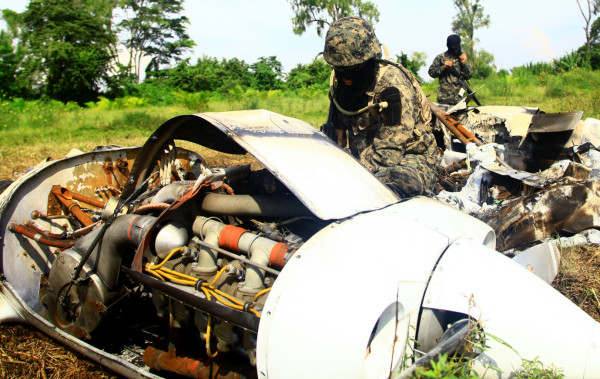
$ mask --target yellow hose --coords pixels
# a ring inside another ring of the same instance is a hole
[[[222,274],[224,271],[228,270],[228,266],[225,266],[218,271],[220,272],[218,272],[210,283],[210,286],[213,286]]]
[[[271,288],[267,288],[263,290],[262,290],[255,295],[253,299],[254,303],[255,302],[259,299],[259,297],[266,293],[270,292]]]
[[[183,247],[177,247],[170,251],[169,253],[161,263],[155,266],[151,264],[150,265],[152,269],[157,269],[163,266],[173,255],[183,249],[181,248]]]
[[[148,262],[145,266],[145,271],[163,281],[166,279],[179,284],[190,286],[195,286],[199,279],[164,267],[162,267],[174,254],[181,250],[181,248],[174,248],[161,263],[157,265],[153,265]],[[223,273],[228,270],[228,266],[221,268],[210,283],[204,282],[200,287],[209,302],[213,297],[220,303],[231,308],[242,310],[244,309],[244,302],[218,289],[213,287],[214,284]],[[254,303],[262,295],[270,291],[269,287],[256,294],[254,298]],[[260,313],[251,306],[248,310],[260,318]]]
[[[206,334],[206,351],[209,358],[213,358],[217,356],[218,354],[218,349],[214,354],[211,352],[210,345],[210,339],[211,327],[212,319],[210,314],[209,313],[208,318]]]

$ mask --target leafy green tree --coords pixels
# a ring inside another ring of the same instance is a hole
[[[286,88],[294,90],[297,89],[306,88],[316,86],[321,86],[323,89],[327,89],[329,85],[329,81],[332,70],[332,68],[321,58],[313,60],[310,64],[297,64],[297,66],[291,69],[286,78]]]
[[[252,64],[250,68],[253,74],[252,85],[253,88],[259,90],[268,90],[281,89],[283,86],[282,75],[282,65],[276,58],[276,56],[272,56],[268,57],[260,57],[257,62]]]
[[[452,23],[452,31],[457,34],[461,35],[463,47],[467,54],[469,60],[473,65],[475,60],[474,47],[478,41],[475,37],[475,31],[483,27],[489,27],[490,23],[489,15],[484,14],[484,9],[478,0],[452,0],[457,11],[457,13],[454,17]]]
[[[11,96],[15,96],[18,91],[16,81],[16,76],[18,64],[18,56],[12,40],[4,30],[0,30],[0,95]]]
[[[252,74],[250,70],[250,65],[243,60],[239,60],[238,58],[232,58],[228,60],[223,59],[220,66],[224,69],[222,77],[223,79],[222,85],[218,88],[220,92],[227,93],[237,87],[249,87],[252,82]]]
[[[237,86],[244,87],[250,87],[252,80],[252,74],[250,71],[250,66],[243,61],[236,58],[228,60],[223,59],[220,63],[216,58],[204,56],[198,59],[196,65],[190,65],[190,58],[185,59],[176,66],[172,68],[158,71],[154,73],[153,77],[145,80],[145,83],[163,85],[178,90],[190,93],[204,91],[227,93],[231,89]]]
[[[589,57],[590,54],[592,41],[591,32],[592,21],[594,14],[598,13],[598,8],[600,4],[600,0],[585,0],[584,4],[581,3],[580,0],[576,0],[577,4],[582,15],[585,21],[585,26],[584,28],[586,40],[586,53]]]
[[[316,24],[317,33],[320,37],[326,25],[328,26],[333,22],[343,17],[352,16],[358,16],[363,18],[372,23],[379,21],[379,12],[375,4],[369,1],[355,0],[336,1],[334,0],[289,0],[294,14],[292,20],[294,34],[302,35],[311,24]]]
[[[494,72],[496,71],[496,67],[494,63],[494,56],[490,53],[482,49],[475,51],[474,64],[474,71],[472,77],[479,79],[484,79],[490,76]]]
[[[576,50],[578,56],[584,57],[591,69],[596,70],[600,69],[600,18],[597,17],[591,24],[586,26],[586,43]],[[600,0],[598,0],[594,6],[594,15],[600,11]]]
[[[18,37],[18,27],[19,13],[6,9],[2,11],[2,19],[6,21],[7,26],[7,30],[0,30],[0,95],[9,96],[23,96],[23,92],[20,88],[17,81],[17,76],[20,62],[23,55],[22,50],[16,42]]]
[[[102,80],[108,71],[111,58],[109,47],[115,42],[115,35],[110,31],[111,19],[107,12],[99,6],[99,1],[55,0],[32,0],[22,14],[22,32],[19,37],[24,45],[25,52],[20,79],[31,91],[36,91],[38,95],[46,95],[59,101],[75,101],[82,103],[94,100],[99,92]]]
[[[415,77],[420,81],[423,81],[421,77],[419,76],[418,72],[420,68],[426,66],[426,59],[427,57],[425,52],[413,52],[410,58],[402,51],[401,54],[396,56],[396,61],[404,67],[412,72]]]
[[[600,70],[600,18],[597,18],[592,25],[590,34],[591,46],[589,57],[589,61],[592,69],[596,70]]]
[[[188,17],[181,15],[183,8],[183,0],[118,0],[121,9],[125,15],[124,19],[118,23],[118,29],[121,34],[126,36],[122,42],[127,50],[128,54],[128,61],[126,65],[139,79],[141,71],[141,61],[144,56],[150,57],[151,60],[146,71],[157,71],[164,65],[170,65],[172,61],[179,62],[183,53],[196,45],[187,33]]]

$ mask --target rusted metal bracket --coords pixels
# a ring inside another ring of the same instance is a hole
[[[72,192],[67,189],[62,187],[58,185],[54,185],[51,190],[51,192],[67,209],[74,216],[85,226],[89,226],[94,223],[90,217],[83,211],[77,202],[73,201],[74,197]],[[78,196],[84,197],[82,194]],[[88,200],[96,200],[88,198]]]

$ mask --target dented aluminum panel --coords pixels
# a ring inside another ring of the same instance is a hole
[[[349,154],[338,148],[312,126],[300,120],[262,110],[203,114],[201,117],[226,131],[232,139],[258,159],[262,163],[279,179],[298,196],[301,201],[316,215],[325,220],[343,218],[358,213],[382,208],[399,200],[390,190],[372,175]],[[345,183],[343,188],[328,185],[332,183]]]

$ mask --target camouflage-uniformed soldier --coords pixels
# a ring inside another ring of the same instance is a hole
[[[463,97],[464,91],[459,79],[467,80],[471,78],[473,71],[472,66],[468,63],[466,54],[462,53],[460,36],[454,34],[447,37],[447,51],[438,55],[429,68],[428,73],[433,78],[439,78],[439,84],[437,98],[438,103],[453,105],[457,104]],[[460,75],[460,79],[457,75]]]
[[[429,103],[418,82],[411,73],[399,64],[381,60],[381,47],[371,25],[363,19],[356,17],[345,17],[333,23],[327,33],[325,41],[324,58],[334,68],[329,94],[334,115],[333,120],[338,144],[344,148],[347,142],[352,154],[381,180],[403,197],[407,197],[430,193],[437,179],[436,165],[438,154],[435,139],[431,131],[431,114]]]

